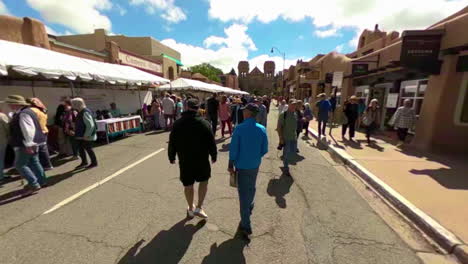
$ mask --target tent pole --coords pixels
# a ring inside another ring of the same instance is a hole
[[[32,80],[32,89],[33,97],[36,97],[35,89],[34,80]]]

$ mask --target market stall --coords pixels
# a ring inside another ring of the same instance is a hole
[[[232,89],[227,87],[223,87],[219,85],[206,83],[196,80],[181,78],[179,78],[167,84],[163,85],[158,88],[157,91],[185,92],[188,91],[194,92],[213,93],[221,93],[233,95],[244,95],[249,94],[243,91]]]
[[[133,116],[117,118],[113,118],[104,120],[100,120],[96,121],[97,125],[97,129],[98,135],[106,138],[106,142],[109,143],[109,139],[115,137],[124,135],[129,133],[142,132],[142,123],[143,121],[141,116]]]

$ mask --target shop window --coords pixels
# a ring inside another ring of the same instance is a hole
[[[425,93],[427,88],[428,80],[424,79],[425,80],[417,80],[405,81],[401,82],[400,98],[398,107],[403,105],[403,103],[407,98],[411,101],[413,109],[415,110],[417,117],[420,114],[424,98]]]
[[[462,106],[462,109],[460,121],[463,123],[468,123],[468,94],[466,90]],[[467,91],[468,89],[467,87],[466,87],[465,88]]]
[[[458,125],[468,126],[468,72],[464,72],[463,80],[461,86],[460,93],[456,109],[455,122]]]

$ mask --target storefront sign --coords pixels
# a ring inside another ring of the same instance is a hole
[[[352,64],[352,73],[353,75],[357,75],[366,74],[368,71],[369,64]]]
[[[401,66],[419,70],[423,72],[438,74],[440,70],[441,63],[438,59],[443,31],[437,30],[422,30],[418,31],[406,31],[403,33],[403,37],[400,60]]]
[[[399,94],[397,93],[389,93],[387,97],[386,108],[396,108],[398,106],[398,102]]]
[[[333,77],[332,86],[334,86],[340,88],[342,87],[343,78],[344,74],[343,72],[335,72],[333,73]]]
[[[157,73],[162,73],[162,65],[142,58],[123,52],[119,52],[119,60],[120,58],[122,64],[126,64],[127,65],[132,66],[146,70]]]

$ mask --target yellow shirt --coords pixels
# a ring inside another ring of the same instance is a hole
[[[46,134],[48,134],[47,122],[48,118],[46,113],[43,112],[39,109],[35,107],[31,107],[31,110],[36,114],[40,125],[43,133]]]

